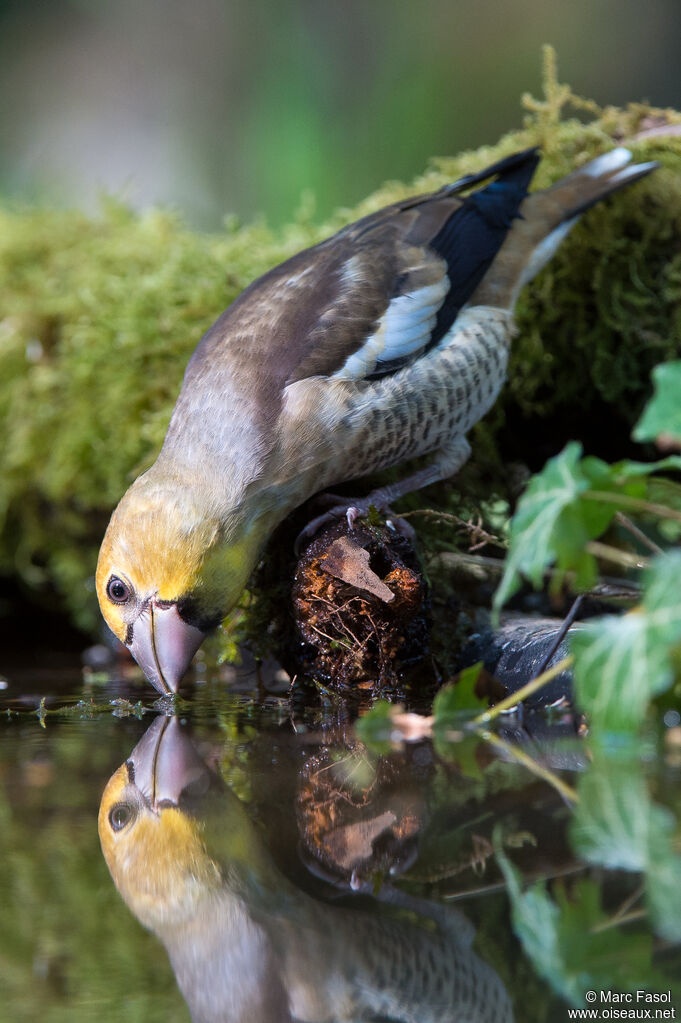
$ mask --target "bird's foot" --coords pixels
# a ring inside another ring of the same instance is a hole
[[[347,499],[342,503],[336,504],[327,511],[311,520],[297,536],[294,546],[294,550],[297,556],[315,535],[324,527],[339,522],[345,517],[349,530],[354,529],[356,522],[361,518],[368,516],[372,508],[386,517],[386,525],[398,533],[412,540],[415,536],[415,531],[405,520],[400,518],[393,513],[385,500],[381,500],[381,494],[377,492],[358,500]],[[328,503],[328,498],[334,495],[322,495],[321,499],[324,503]],[[336,497],[339,502],[344,499]]]
[[[346,517],[349,529],[353,529],[357,520],[370,514],[371,508],[383,517],[388,528],[412,541],[416,538],[416,533],[412,526],[404,519],[394,513],[386,502],[376,504],[376,498],[371,496],[346,508]]]
[[[307,545],[322,528],[337,522],[347,515],[349,509],[347,505],[340,505],[332,508],[328,511],[312,519],[299,533],[294,543],[294,553],[298,556]]]

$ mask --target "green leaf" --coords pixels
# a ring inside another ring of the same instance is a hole
[[[641,441],[657,440],[660,436],[666,436],[681,442],[681,360],[657,365],[652,373],[655,390],[632,434],[634,440]]]
[[[652,965],[652,937],[648,934],[626,934],[613,927],[601,928],[611,920],[600,907],[600,887],[594,882],[584,878],[572,886],[569,899],[565,886],[555,883],[556,901],[551,898],[543,884],[537,883],[525,891],[521,890],[519,874],[498,846],[496,856],[506,881],[512,908],[513,927],[535,968],[553,987],[557,992],[573,1004],[583,1006],[586,991],[595,989],[628,991],[650,986],[656,982]],[[667,989],[666,981],[660,989]]]
[[[570,829],[571,844],[579,857],[612,870],[645,871],[648,863],[648,841],[650,822],[649,797],[639,764],[635,756],[622,757],[592,745],[594,756],[588,771],[580,780],[578,789],[579,799],[575,816]]]
[[[580,495],[591,488],[602,463],[596,464],[599,460],[589,460],[590,477],[584,473],[580,460],[582,448],[577,442],[570,442],[562,453],[549,461],[541,473],[533,478],[519,503],[511,524],[510,551],[502,580],[494,599],[494,605],[497,611],[520,586],[521,575],[527,576],[536,588],[540,588],[545,570],[555,560],[560,570],[576,570],[580,585],[589,586],[596,578],[596,561],[582,550],[589,538],[601,533],[615,513],[614,507],[601,510],[589,508],[585,514],[580,508]]]
[[[663,477],[653,477],[647,480],[646,495],[646,499],[651,502],[665,505],[670,508],[677,511],[681,511],[681,484]]]
[[[672,470],[681,470],[681,456],[671,455],[657,461],[644,463],[624,460],[614,464],[611,468],[611,473],[615,482],[624,487],[631,487],[633,483],[632,477],[641,476],[649,476],[657,472]],[[643,485],[639,493],[644,493]],[[638,496],[629,490],[632,496]]]
[[[577,703],[588,715],[593,728],[611,732],[632,732],[641,724],[651,697],[669,688],[674,678],[674,651],[681,643],[681,551],[673,551],[657,557],[644,575],[644,596],[640,607],[622,616],[605,616],[586,625],[572,636],[570,645],[575,657],[574,674]]]
[[[454,720],[464,712],[472,710],[478,712],[487,706],[487,701],[477,696],[475,690],[476,684],[483,666],[482,662],[477,662],[461,671],[457,681],[441,688],[435,697],[433,705],[434,729],[451,725]]]
[[[564,572],[573,571],[577,589],[587,589],[597,578],[597,559],[585,550],[587,542],[603,535],[619,508],[629,509],[632,498],[644,501],[649,485],[645,478],[654,472],[681,469],[681,456],[671,456],[653,463],[621,461],[612,465],[592,456],[581,458],[581,445],[571,441],[562,453],[549,461],[541,472],[533,478],[518,505],[510,530],[510,549],[501,583],[494,598],[494,606],[497,611],[519,588],[521,576],[527,577],[537,589],[542,585],[544,571],[554,563],[558,571],[557,580]]]
[[[650,866],[647,875],[646,895],[652,919],[657,933],[669,940],[677,942],[681,941],[681,858],[675,851],[674,819],[670,813],[662,808],[653,806],[651,812],[648,849]]]
[[[579,783],[579,801],[570,830],[571,843],[577,855],[588,861],[608,868],[642,872],[646,899],[655,932],[671,940],[681,941],[681,858],[675,850],[675,821],[670,811],[652,803],[643,773],[643,763],[640,755],[624,755],[617,749],[611,750],[592,744],[593,759],[588,771]]]
[[[646,499],[652,503],[663,505],[677,512],[681,512],[681,484],[663,477],[652,477],[647,480]],[[657,529],[663,539],[668,543],[673,544],[677,543],[681,537],[681,522],[671,519],[662,519],[657,524]]]

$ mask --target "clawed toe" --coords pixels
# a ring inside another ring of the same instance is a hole
[[[386,525],[402,536],[413,542],[416,537],[416,532],[412,526],[403,518],[390,514],[390,517],[386,519]]]
[[[390,509],[377,504],[375,496],[353,503],[345,503],[337,504],[322,514],[312,519],[299,533],[294,544],[294,552],[298,557],[304,548],[321,529],[328,525],[334,524],[345,517],[349,530],[354,529],[356,522],[361,518],[367,516],[372,507],[384,513],[391,514]],[[392,516],[391,522],[396,531],[411,538],[415,535],[412,527],[399,518]],[[320,498],[324,503],[328,503],[328,498],[332,496],[324,494]],[[336,497],[337,502],[343,498]]]
[[[298,557],[305,546],[323,527],[336,523],[345,517],[349,530],[354,529],[356,523],[359,518],[366,516],[373,503],[361,501],[353,504],[346,503],[338,504],[322,514],[312,519],[299,533],[294,543],[294,552]]]

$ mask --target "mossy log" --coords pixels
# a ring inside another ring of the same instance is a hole
[[[275,232],[261,222],[242,226],[231,220],[215,235],[190,233],[173,213],[155,210],[137,215],[114,201],[104,202],[99,216],[40,208],[0,208],[0,573],[20,579],[36,594],[58,595],[62,606],[81,627],[93,628],[98,621],[92,581],[98,545],[111,510],[133,477],[151,463],[159,448],[187,361],[202,333],[251,280],[301,248],[313,244],[351,220],[411,193],[433,190],[521,148],[540,144],[544,155],[533,186],[541,189],[615,143],[630,145],[636,160],[658,159],[662,167],[642,183],[589,212],[552,263],[523,294],[518,311],[520,333],[514,348],[508,383],[497,406],[473,435],[472,494],[505,494],[508,461],[519,459],[532,467],[573,436],[607,456],[618,438],[618,455],[647,394],[651,367],[681,352],[681,114],[640,105],[601,109],[576,97],[558,83],[549,58],[543,101],[527,99],[525,125],[493,145],[457,156],[434,159],[425,173],[410,184],[388,183],[354,209],[341,210],[323,225],[303,219]],[[571,103],[581,118],[562,116]]]

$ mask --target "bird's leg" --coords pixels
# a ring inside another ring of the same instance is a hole
[[[372,504],[379,512],[388,510],[391,503],[414,491],[455,475],[470,457],[471,449],[466,439],[458,436],[450,445],[439,450],[434,460],[422,469],[400,481],[378,488],[361,500],[347,507],[348,523],[351,527],[357,518],[366,514]]]
[[[295,545],[296,552],[324,526],[346,516],[349,528],[353,527],[356,520],[360,517],[367,514],[371,505],[380,511],[389,511],[391,503],[412,492],[455,475],[470,457],[471,449],[465,437],[457,436],[447,446],[440,449],[431,463],[415,473],[398,482],[378,488],[360,500],[347,499],[345,503],[336,505],[323,514],[311,520],[298,536]]]

